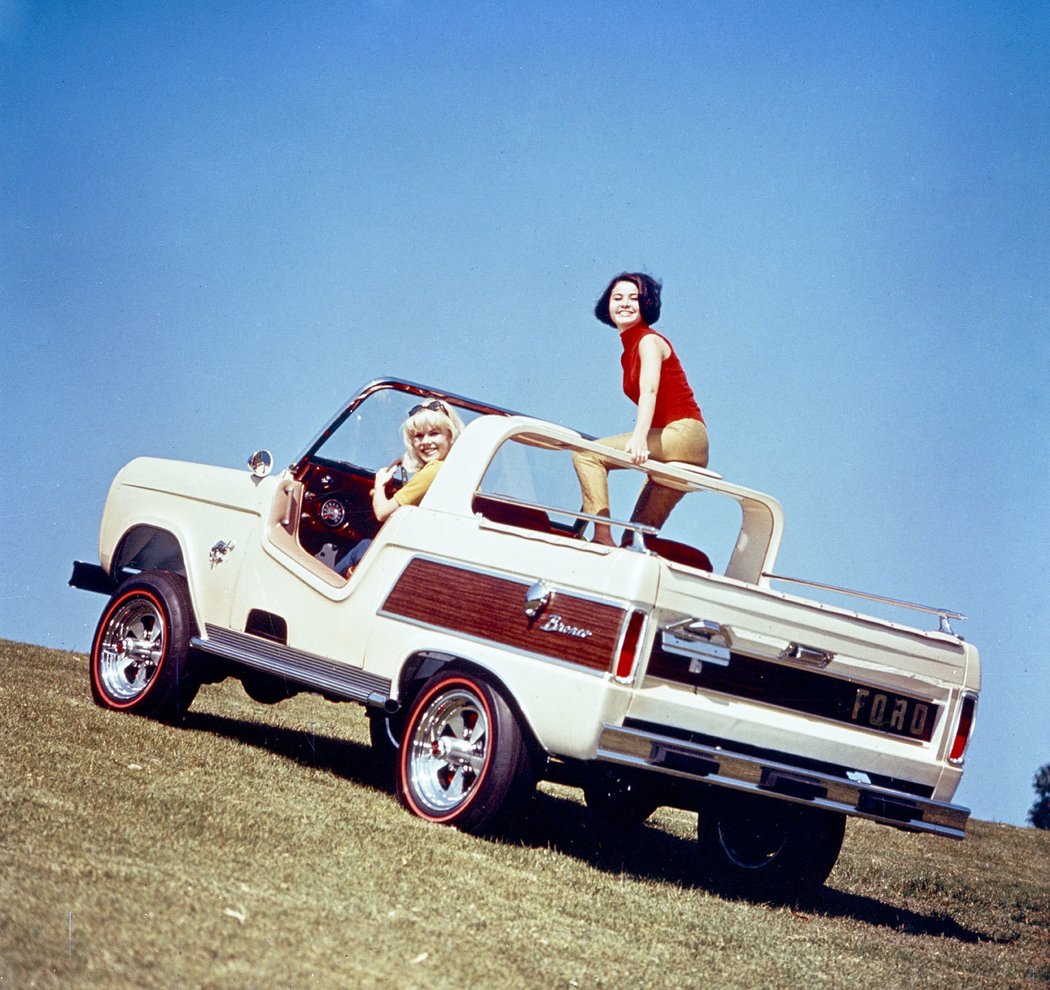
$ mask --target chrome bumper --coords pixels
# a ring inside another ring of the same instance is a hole
[[[894,790],[737,753],[725,749],[663,736],[643,730],[605,725],[599,738],[597,758],[607,762],[650,770],[676,777],[768,796],[867,819],[911,831],[926,832],[956,839],[963,839],[970,809],[939,802]]]

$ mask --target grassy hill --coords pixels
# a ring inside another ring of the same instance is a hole
[[[848,825],[844,850],[824,892],[810,903],[780,907],[719,897],[690,881],[689,862],[695,843],[695,816],[661,809],[640,832],[611,836],[593,825],[574,791],[544,784],[517,827],[501,840],[481,839],[425,823],[403,812],[371,754],[363,711],[304,696],[268,708],[251,701],[235,681],[203,688],[184,726],[174,727],[100,710],[90,700],[85,656],[0,640],[0,765],[3,805],[0,821],[0,988],[346,987],[499,988],[989,988],[1050,986],[1050,833],[976,821],[962,844],[855,821]]]

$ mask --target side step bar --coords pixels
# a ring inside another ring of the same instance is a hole
[[[290,647],[283,644],[219,626],[207,624],[204,637],[194,637],[190,642],[194,648],[242,665],[290,680],[326,694],[389,711],[396,711],[398,703],[390,698],[391,680],[352,666]]]
[[[923,798],[889,789],[814,772],[705,745],[662,736],[641,730],[605,724],[599,739],[597,754],[599,760],[658,772],[677,777],[781,799],[867,819],[910,831],[927,832],[954,839],[963,839],[970,809]]]

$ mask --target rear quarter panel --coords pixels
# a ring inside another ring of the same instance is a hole
[[[485,669],[505,687],[537,740],[549,753],[592,759],[603,722],[622,720],[631,696],[630,686],[615,682],[609,675],[626,615],[655,594],[657,564],[653,558],[598,548],[565,538],[520,534],[473,518],[401,509],[394,518],[403,524],[362,562],[361,583],[385,590],[376,600],[377,616],[369,635],[365,667],[395,681],[405,659],[419,651],[442,652]],[[526,588],[541,578],[555,591],[549,606],[531,623],[524,612]],[[561,616],[560,626],[591,632],[585,639],[553,630],[552,616]]]

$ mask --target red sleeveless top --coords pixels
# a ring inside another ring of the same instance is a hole
[[[640,393],[640,358],[637,346],[646,335],[654,334],[664,341],[670,349],[670,356],[662,363],[652,427],[661,428],[672,422],[682,419],[696,419],[703,422],[703,417],[687,378],[673,347],[667,339],[651,328],[643,324],[621,333],[623,352],[621,357],[624,393],[637,405]]]

